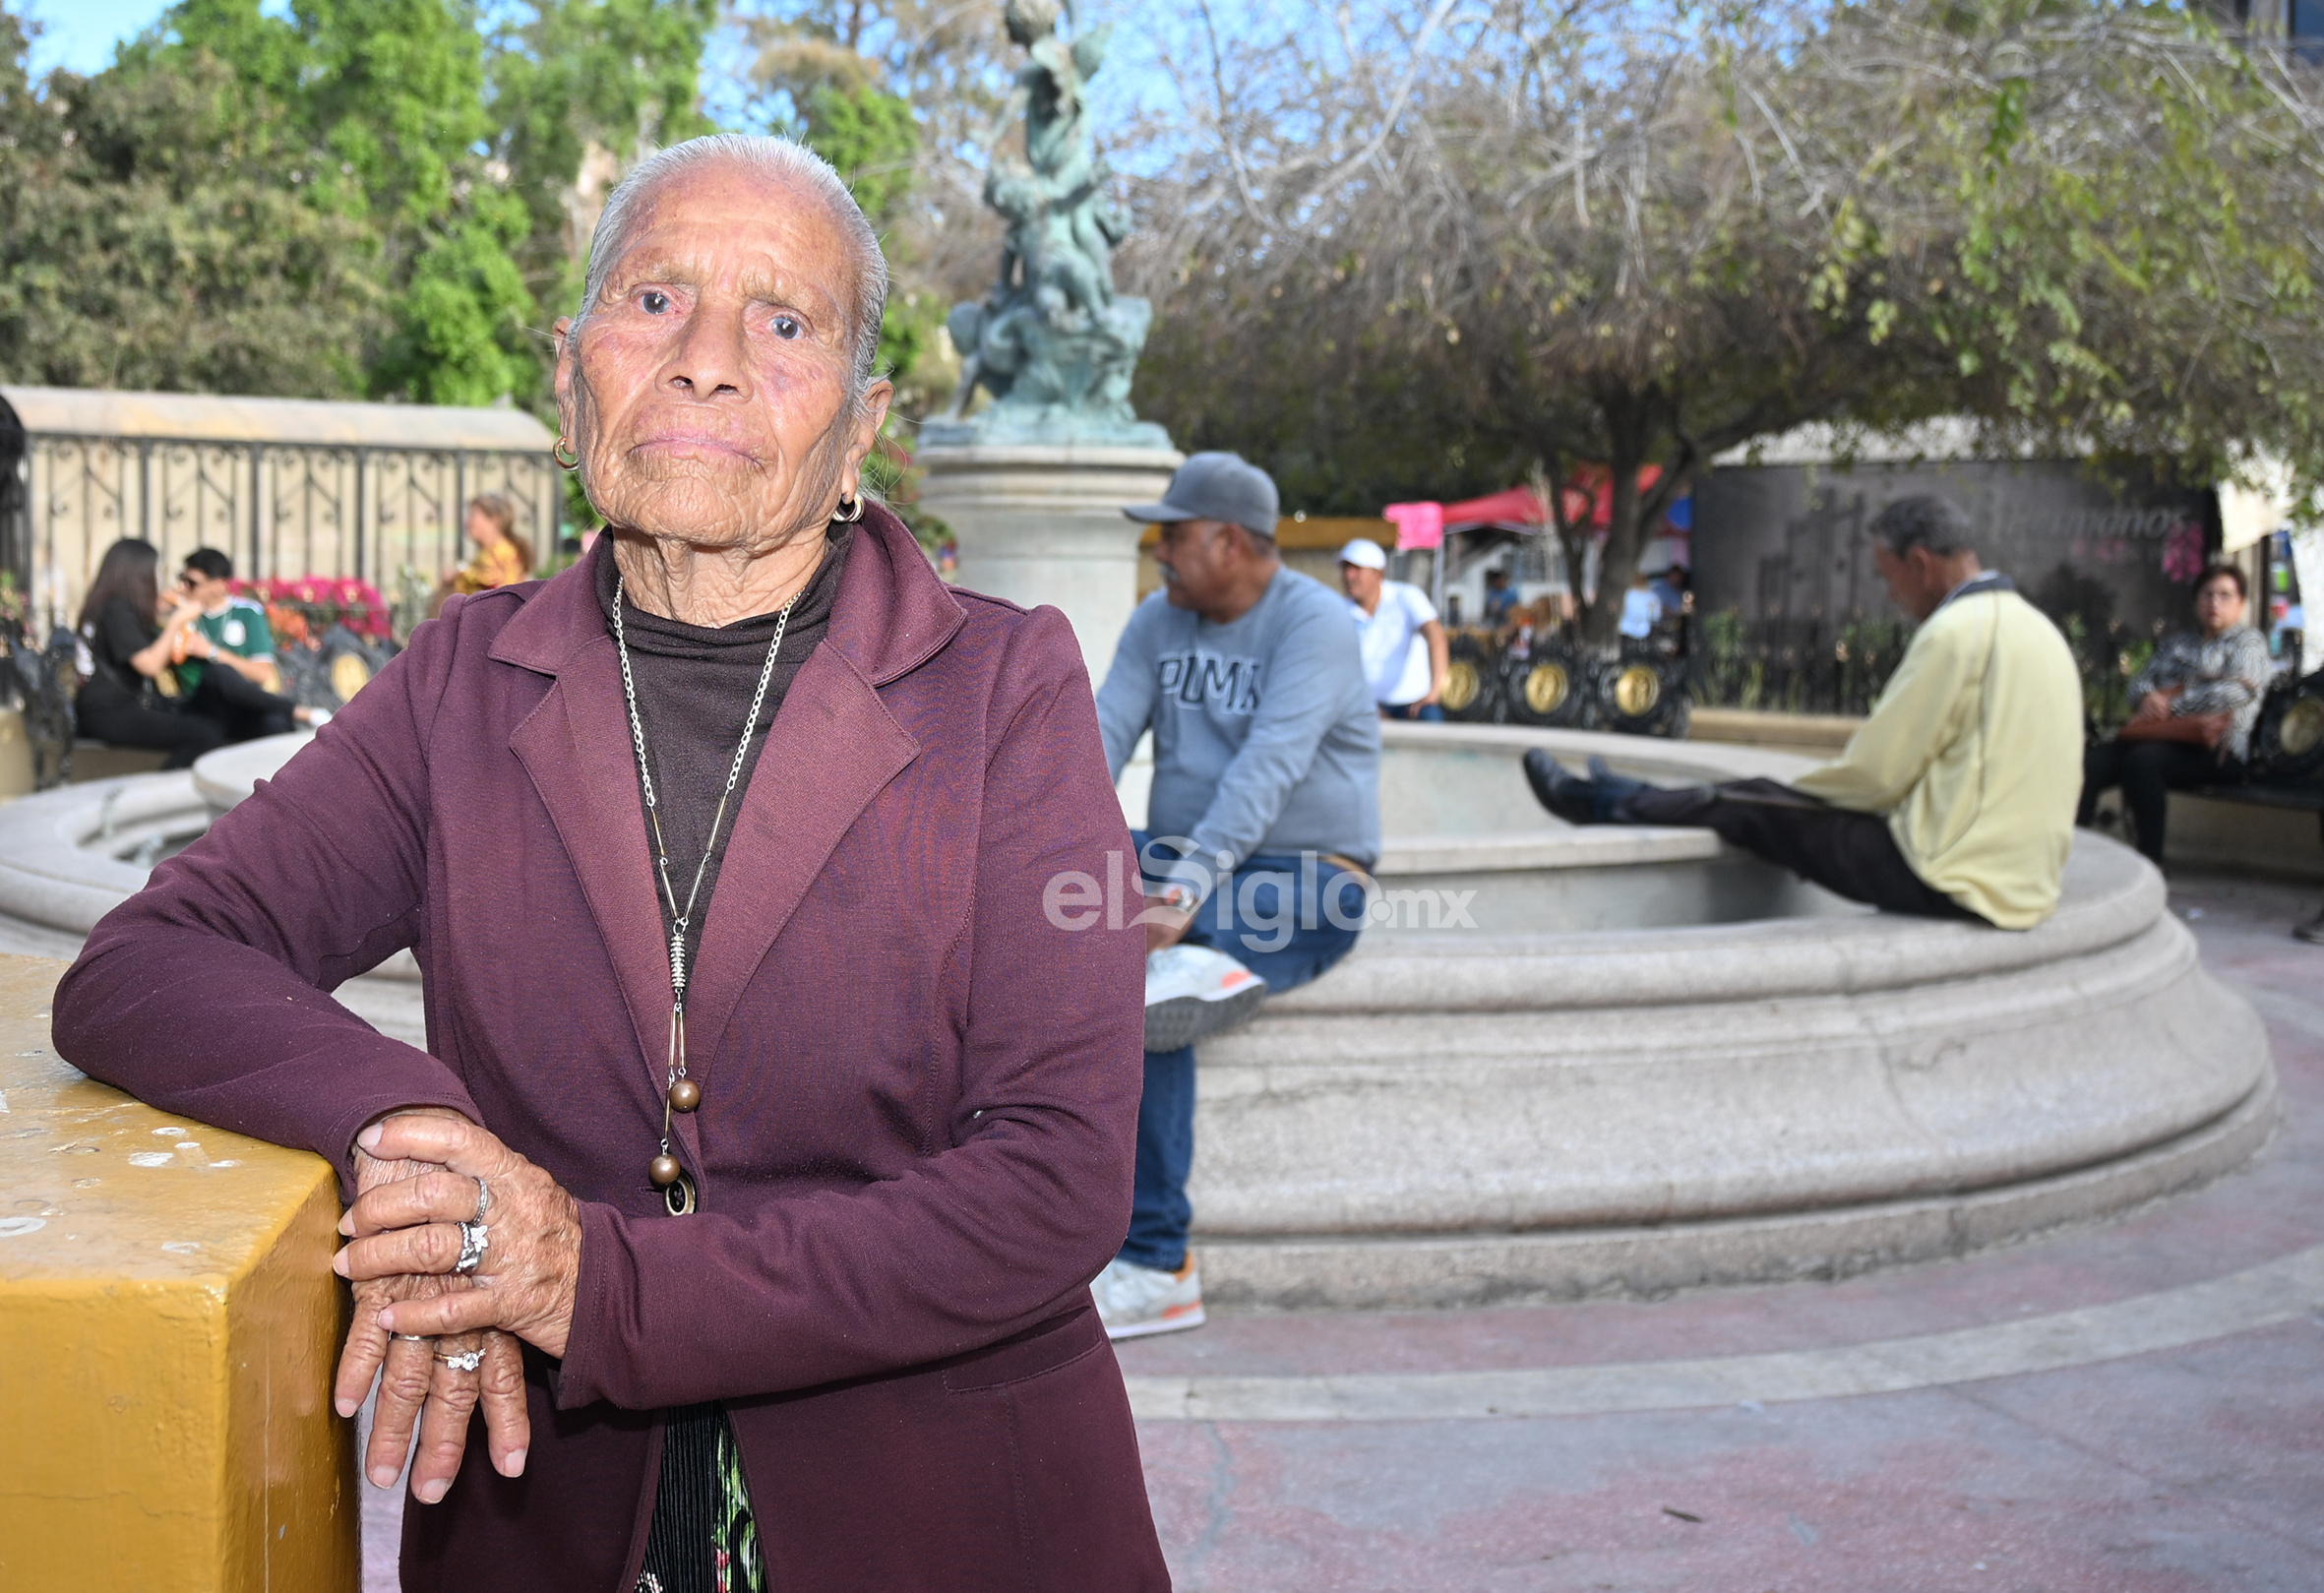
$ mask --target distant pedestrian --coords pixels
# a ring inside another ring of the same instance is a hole
[[[2159,865],[2163,863],[2170,789],[2208,784],[2235,784],[2246,780],[2249,744],[2273,672],[2266,640],[2246,622],[2247,594],[2243,571],[2230,564],[2217,564],[2204,571],[2196,584],[2194,603],[2197,630],[2169,636],[2128,687],[2137,710],[2112,738],[2087,748],[2077,823],[2086,827],[2094,822],[2098,800],[2106,790],[2120,785],[2138,849]]]
[[[1385,579],[1385,555],[1376,542],[1359,538],[1346,543],[1339,557],[1340,580],[1358,635],[1365,673],[1381,717],[1441,722],[1444,716],[1440,704],[1449,666],[1448,641],[1443,626],[1428,596],[1415,585]]]
[[[1497,568],[1486,572],[1482,613],[1483,622],[1488,629],[1498,630],[1507,623],[1516,605],[1517,595],[1508,571]]]
[[[534,555],[530,542],[517,530],[515,506],[501,494],[484,494],[470,501],[464,522],[465,535],[476,544],[476,552],[466,566],[447,574],[443,581],[447,592],[467,594],[517,583],[531,577]]]
[[[1619,631],[1621,636],[1632,641],[1644,641],[1650,638],[1655,627],[1664,618],[1664,606],[1654,587],[1654,577],[1642,568],[1634,575],[1630,587],[1625,591]]]
[[[1641,571],[1649,576],[1649,590],[1662,610],[1660,620],[1677,619],[1685,613],[1689,596],[1690,575],[1688,568],[1672,557],[1664,548],[1651,549],[1641,563]]]

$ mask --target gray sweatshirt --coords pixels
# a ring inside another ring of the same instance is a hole
[[[1213,625],[1154,593],[1133,612],[1096,701],[1112,773],[1118,780],[1143,731],[1154,731],[1156,760],[1147,827],[1153,836],[1191,838],[1195,855],[1171,873],[1206,895],[1222,852],[1237,866],[1254,854],[1336,853],[1369,867],[1380,852],[1377,789],[1380,743],[1377,716],[1344,600],[1309,577],[1279,571],[1256,605],[1229,625]]]

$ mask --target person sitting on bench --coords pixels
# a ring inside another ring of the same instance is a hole
[[[2127,689],[2137,710],[2112,739],[2091,744],[2084,757],[2084,781],[2076,823],[2091,826],[2101,794],[2118,784],[2131,819],[2135,846],[2160,867],[2163,861],[2170,789],[2214,784],[2240,784],[2248,777],[2245,763],[2273,671],[2266,640],[2244,621],[2247,601],[2245,575],[2233,565],[2216,564],[2199,576],[2193,600],[2198,629],[2167,638]]]
[[[201,547],[188,556],[177,581],[178,602],[196,611],[176,652],[184,654],[176,666],[180,711],[218,722],[228,743],[278,734],[327,719],[330,714],[304,707],[278,692],[280,677],[272,631],[264,606],[232,591],[233,567],[227,555],[216,549]]]
[[[85,675],[75,704],[79,734],[110,746],[164,751],[163,769],[184,768],[229,740],[228,726],[221,719],[191,711],[184,696],[165,694],[161,682],[178,689],[175,666],[186,657],[210,658],[211,643],[195,627],[203,612],[200,604],[174,594],[166,608],[158,586],[158,549],[141,538],[122,538],[107,549],[81,609],[79,633],[85,654]],[[221,678],[210,684],[211,695],[226,697],[258,713],[292,712],[290,700],[275,698],[234,672],[221,670]]]
[[[1702,827],[1841,895],[1892,912],[1980,920],[2006,929],[2028,929],[2048,918],[2058,901],[2079,784],[2082,701],[2078,671],[2063,637],[2002,575],[1982,570],[1965,513],[1942,497],[1919,496],[1893,502],[1871,522],[1875,563],[1897,606],[1922,622],[1898,669],[1840,759],[1786,785],[1766,778],[1668,790],[1616,775],[1594,757],[1586,779],[1568,773],[1539,747],[1524,757],[1527,776],[1541,804],[1567,822]]]

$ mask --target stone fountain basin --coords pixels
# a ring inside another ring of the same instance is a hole
[[[1874,914],[1692,830],[1566,827],[1539,811],[1518,762],[1536,744],[1576,765],[1595,752],[1624,771],[1667,781],[1796,774],[1805,761],[1776,752],[1570,732],[1389,724],[1382,774],[1386,903],[1464,891],[1473,928],[1376,929],[1329,975],[1269,1002],[1254,1022],[1201,1046],[1193,1195],[1206,1294],[1230,1307],[1439,1306],[1820,1276],[1955,1254],[2120,1210],[2222,1174],[2255,1155],[2275,1123],[2275,1078],[2258,1016],[2206,975],[2154,869],[2125,847],[2078,836],[2059,913],[2027,934]],[[0,805],[0,949],[69,956],[98,918],[304,742],[290,737],[221,750],[190,773],[132,776]],[[416,965],[404,952],[337,994],[382,1031],[424,1042]]]
[[[134,775],[69,786],[0,804],[0,951],[71,959],[98,920],[145,884],[153,863],[180,850],[312,738],[299,732],[222,748],[199,761],[193,770]],[[374,970],[339,987],[336,998],[385,1033],[424,1045],[425,1023],[416,959],[399,950]]]
[[[1875,914],[1727,851],[1704,832],[1563,828],[1535,809],[1516,763],[1535,744],[1576,765],[1592,751],[1651,778],[1784,775],[1805,765],[1782,754],[1578,734],[1389,725],[1382,785],[1392,835],[1421,821],[1512,827],[1390,840],[1378,872],[1383,888],[1474,888],[1477,931],[1370,933],[1341,966],[1200,1050],[1193,1199],[1206,1293],[1227,1305],[1451,1305],[1841,1274],[1874,1264],[1937,1256],[2106,1214],[2220,1174],[2253,1155],[2274,1123],[2274,1076],[2259,1017],[2205,973],[2154,869],[2133,852],[2093,834],[2077,837],[2059,912],[2031,933]]]
[[[1787,778],[1812,766],[1809,761],[1779,752],[1608,734],[1384,723],[1380,793],[1384,847],[1376,872],[1386,890],[1473,891],[1466,909],[1476,928],[1457,933],[1492,935],[1655,928],[1803,917],[1868,917],[1870,912],[1734,848],[1703,829],[1614,827],[1571,827],[1544,813],[1530,793],[1519,763],[1526,749],[1544,745],[1577,770],[1595,754],[1621,772],[1667,785],[1755,777]]]

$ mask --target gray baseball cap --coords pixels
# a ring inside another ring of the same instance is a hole
[[[1279,496],[1269,475],[1230,452],[1203,452],[1189,457],[1176,471],[1161,503],[1124,506],[1125,517],[1141,523],[1208,520],[1232,522],[1263,536],[1273,537],[1279,518]]]

